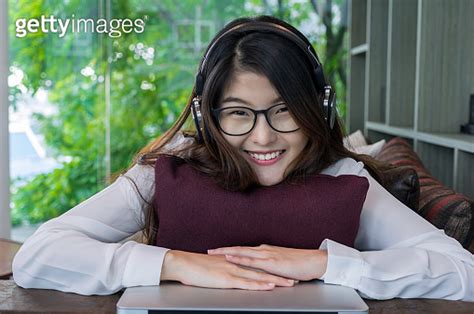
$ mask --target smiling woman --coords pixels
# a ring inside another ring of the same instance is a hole
[[[109,294],[126,287],[157,284],[169,280],[200,287],[266,290],[291,286],[302,280],[320,279],[327,283],[350,286],[369,298],[436,298],[474,300],[473,290],[474,262],[471,254],[456,241],[424,220],[383,188],[375,161],[367,156],[350,152],[343,145],[343,128],[335,107],[335,94],[310,43],[298,30],[281,20],[267,16],[239,18],[226,25],[211,42],[200,64],[194,88],[180,117],[168,131],[141,150],[126,173],[107,188],[59,217],[46,223],[23,246],[13,263],[14,279],[21,287],[56,289],[84,294]],[[132,242],[116,243],[143,229],[147,244]]]

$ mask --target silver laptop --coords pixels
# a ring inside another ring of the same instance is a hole
[[[337,313],[368,313],[368,307],[354,289],[342,286],[325,284],[317,279],[312,281],[300,282],[291,287],[277,287],[270,291],[255,291],[236,289],[222,289],[204,288],[184,285],[178,282],[163,282],[158,286],[137,287],[127,288],[117,304],[117,313],[122,314],[168,313],[188,313],[192,312],[203,313],[211,313],[224,312],[228,313],[247,312],[255,313],[270,312],[314,312]]]

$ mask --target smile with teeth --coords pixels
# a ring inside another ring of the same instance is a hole
[[[252,158],[258,160],[263,161],[267,161],[278,158],[284,151],[285,150],[281,150],[279,151],[275,151],[271,153],[262,154],[258,153],[254,153],[249,151],[246,151]]]

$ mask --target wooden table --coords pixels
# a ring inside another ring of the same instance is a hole
[[[16,285],[13,280],[0,280],[0,313],[12,312],[19,313],[29,313],[33,312],[40,313],[56,312],[67,313],[116,313],[116,304],[120,297],[121,293],[107,296],[83,296],[75,294],[58,292],[58,291],[34,289],[24,289]]]
[[[0,279],[9,279],[12,272],[12,261],[14,256],[19,249],[22,243],[15,242],[10,240],[0,238]]]
[[[6,313],[10,312],[21,313],[33,312],[40,313],[49,313],[53,312],[70,313],[116,313],[116,304],[121,296],[121,292],[107,296],[86,296],[49,290],[25,289],[19,287],[11,280],[0,280],[0,313]],[[426,299],[394,299],[386,301],[379,301],[365,300],[370,309],[370,313],[412,313],[416,312],[435,313],[474,313],[474,303],[458,301],[432,300]]]

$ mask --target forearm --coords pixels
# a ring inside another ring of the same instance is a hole
[[[325,273],[327,268],[328,258],[327,250],[310,250],[309,261],[310,267],[315,270],[314,274],[312,278],[313,279],[321,279]]]
[[[356,250],[331,241],[325,241],[328,251],[328,270],[325,276],[325,282],[339,284],[354,287],[366,296],[377,299],[387,299],[396,297],[407,298],[438,298],[456,300],[474,301],[474,260],[473,256],[454,239],[432,225],[389,193],[364,169],[360,173],[369,179],[370,186],[361,215],[359,230],[355,243]]]
[[[332,241],[328,241],[322,244],[328,249],[328,268],[324,278],[326,283],[343,285],[355,288],[366,297],[377,299],[389,299],[397,297],[404,298],[435,298],[457,300],[474,301],[473,284],[471,279],[474,275],[474,265],[472,257],[468,252],[455,246],[451,248],[445,246],[445,253],[420,246],[393,248],[386,250],[378,251],[360,252],[355,249],[347,247]]]
[[[24,288],[30,288],[51,289],[87,295],[104,295],[113,293],[125,287],[159,284],[159,275],[162,258],[166,249],[149,246],[130,241],[123,244],[113,243],[105,243],[89,238],[75,231],[61,231],[55,230],[50,232],[46,231],[33,237],[25,243],[15,257],[12,265],[14,279],[17,284]],[[157,273],[153,277],[152,273]]]
[[[178,275],[179,271],[177,270],[179,257],[183,252],[176,250],[168,250],[165,255],[162,266],[161,272],[160,281],[179,281]]]

